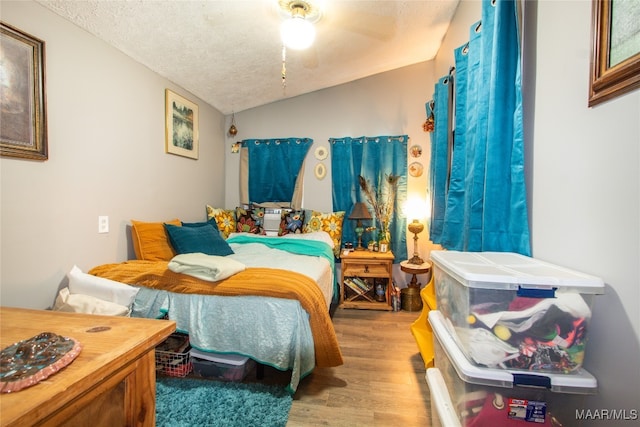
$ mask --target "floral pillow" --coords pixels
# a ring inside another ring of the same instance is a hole
[[[256,207],[247,209],[238,206],[235,211],[236,225],[235,232],[246,232],[256,234],[263,234],[263,228],[265,209]]]
[[[342,226],[345,213],[344,211],[329,213],[323,213],[315,211],[312,211],[311,215],[308,220],[304,228],[304,232],[307,233],[321,231],[328,233],[335,245],[333,250],[336,257],[337,258],[340,254],[342,231]]]
[[[228,235],[236,230],[235,210],[227,210],[219,208],[214,208],[208,205],[206,206],[207,216],[207,220],[215,220],[218,229],[225,239],[229,236]]]
[[[289,234],[298,234],[303,233],[303,228],[305,215],[304,210],[291,210],[289,211],[283,211],[280,225],[278,234],[281,236]]]

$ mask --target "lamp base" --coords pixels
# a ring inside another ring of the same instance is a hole
[[[364,228],[363,228],[360,220],[359,219],[356,227],[355,230],[358,241],[357,246],[355,249],[357,251],[361,251],[366,249],[362,246],[362,237],[364,230]]]
[[[418,265],[420,265],[424,263],[423,259],[418,256],[417,254],[413,254],[415,255],[410,259],[408,261],[409,264]]]

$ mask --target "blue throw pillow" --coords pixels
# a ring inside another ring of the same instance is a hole
[[[169,224],[164,224],[168,234],[170,242],[177,254],[194,253],[198,252],[210,255],[226,256],[234,253],[228,243],[220,236],[219,232],[210,225],[198,226],[186,226],[182,227]]]
[[[206,226],[208,225],[213,226],[216,231],[219,231],[216,220],[213,218],[205,222],[201,222],[189,223],[181,222],[182,226],[187,227],[197,227]]]

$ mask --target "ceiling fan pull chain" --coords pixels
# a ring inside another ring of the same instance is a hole
[[[283,45],[282,52],[282,68],[281,73],[283,92],[283,94],[286,88],[286,47],[287,46]]]

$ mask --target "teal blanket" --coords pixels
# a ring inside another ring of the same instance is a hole
[[[232,235],[227,239],[227,243],[259,243],[272,248],[278,249],[297,254],[316,256],[321,256],[325,258],[329,261],[333,272],[335,267],[335,260],[333,251],[326,243],[314,240],[297,239],[282,237],[268,237],[246,233],[247,234],[236,234]]]

